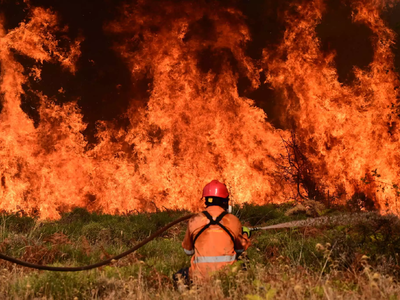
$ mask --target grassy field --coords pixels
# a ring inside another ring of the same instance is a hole
[[[247,299],[251,300],[266,299],[400,299],[400,268],[398,255],[400,250],[400,224],[392,219],[383,218],[368,221],[361,219],[357,224],[273,230],[256,232],[252,238],[252,247],[244,254],[241,262],[219,273],[207,284],[186,289],[175,289],[171,275],[181,268],[189,265],[189,259],[180,247],[187,223],[182,223],[174,227],[133,254],[110,265],[94,270],[75,273],[65,273],[31,270],[0,260],[0,299]],[[90,213],[82,209],[76,209],[56,221],[41,221],[28,217],[6,214],[0,215],[0,249],[1,253],[35,263],[59,266],[78,266],[94,263],[125,251],[168,223],[188,213],[184,211],[168,211],[150,214],[115,216]],[[304,207],[296,207],[292,204],[259,206],[247,205],[234,211],[244,224],[254,226],[274,224],[321,215],[341,215],[346,208],[325,209],[316,205],[305,212]],[[243,270],[243,263],[247,270]]]

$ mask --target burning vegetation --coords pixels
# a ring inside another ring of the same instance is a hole
[[[32,0],[20,5],[28,12],[26,18],[14,28],[6,29],[7,13],[0,20],[1,109],[0,118],[0,209],[9,212],[21,211],[45,219],[59,219],[60,213],[76,207],[113,214],[155,210],[163,208],[197,209],[202,186],[214,178],[226,183],[235,203],[278,203],[305,198],[342,203],[352,198],[362,202],[372,202],[369,208],[398,214],[400,162],[399,149],[399,80],[393,51],[397,37],[382,16],[388,11],[398,9],[398,1],[380,0],[341,1],[350,12],[351,23],[364,28],[370,33],[372,60],[365,67],[351,66],[352,80],[343,82],[338,71],[338,53],[324,46],[318,33],[323,17],[329,13],[329,1],[284,1],[275,11],[283,32],[272,47],[263,45],[257,54],[251,53],[249,45],[257,33],[249,27],[249,20],[240,3],[171,1],[128,1],[120,5],[117,16],[101,25],[103,34],[113,38],[112,49],[121,59],[129,72],[129,82],[115,88],[124,91],[126,85],[134,92],[117,118],[103,118],[100,114],[92,125],[86,120],[77,96],[69,98],[69,88],[60,86],[56,95],[48,95],[39,88],[45,70],[59,65],[64,78],[79,77],[86,36],[80,32],[70,39],[70,28],[64,24],[57,10]],[[273,105],[271,93],[260,93],[267,84],[279,104]],[[269,109],[272,120],[260,106],[260,94]],[[114,94],[110,96],[109,107],[113,107]],[[92,104],[94,112],[98,102]]]

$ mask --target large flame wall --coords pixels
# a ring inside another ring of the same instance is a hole
[[[244,16],[239,10],[216,3],[208,5],[185,2],[178,6],[170,1],[154,9],[143,1],[122,7],[120,18],[103,26],[107,34],[125,37],[114,44],[114,50],[126,61],[134,83],[145,76],[151,76],[152,83],[146,107],[138,107],[133,99],[124,116],[130,124],[122,128],[113,122],[98,121],[97,126],[98,143],[90,148],[83,132],[86,127],[79,106],[72,100],[61,105],[41,91],[23,89],[28,79],[40,80],[43,62],[59,64],[74,75],[83,37],[71,42],[64,34],[69,28],[59,26],[56,13],[42,8],[30,7],[29,19],[8,32],[0,27],[1,96],[0,135],[0,209],[6,211],[23,211],[45,218],[57,218],[60,212],[77,206],[114,213],[171,208],[197,209],[202,205],[200,200],[202,187],[213,178],[226,182],[235,203],[253,202],[259,203],[288,201],[297,197],[297,187],[290,181],[285,181],[278,166],[286,165],[284,141],[290,138],[290,130],[277,130],[270,124],[264,111],[254,105],[253,100],[238,95],[239,74],[246,77],[254,89],[260,85],[260,74],[264,72],[266,80],[282,97],[280,120],[288,128],[294,129],[314,173],[314,178],[322,193],[329,192],[342,202],[356,193],[363,193],[376,201],[378,207],[397,213],[397,189],[393,187],[400,179],[398,118],[396,110],[398,103],[398,74],[394,72],[391,47],[395,42],[395,35],[381,19],[380,12],[395,1],[352,1],[353,22],[363,23],[373,31],[374,60],[366,70],[354,68],[356,79],[351,86],[339,83],[333,54],[322,52],[316,30],[325,10],[323,1],[294,1],[284,16],[286,29],[280,45],[274,50],[265,50],[262,59],[256,60],[246,56],[246,45],[251,38]],[[21,98],[33,94],[40,99],[37,124],[21,110]],[[219,63],[206,69],[198,60],[207,60],[207,53],[220,55]],[[375,169],[380,178],[367,184],[360,179]],[[36,62],[34,68],[27,68],[16,58],[18,54]],[[201,21],[212,25],[206,36],[195,26]]]

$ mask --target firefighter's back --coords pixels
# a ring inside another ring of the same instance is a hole
[[[194,248],[195,252],[191,262],[191,273],[196,277],[206,277],[209,273],[220,269],[229,264],[233,264],[236,260],[235,244],[235,240],[241,232],[241,224],[235,215],[225,213],[224,209],[218,206],[211,206],[206,208],[206,213],[201,213],[192,218],[189,224],[189,228],[194,244]],[[211,222],[208,217],[210,217],[214,220],[224,212],[224,215],[219,223],[214,225],[207,225]]]

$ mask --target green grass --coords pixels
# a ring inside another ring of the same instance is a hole
[[[275,299],[372,299],[397,299],[400,294],[399,278],[400,224],[392,219],[383,218],[369,221],[361,220],[355,225],[327,226],[316,228],[297,228],[255,232],[252,238],[252,245],[243,256],[242,262],[222,271],[210,282],[183,292],[175,289],[171,277],[173,273],[189,264],[189,259],[182,250],[181,244],[187,223],[178,224],[136,252],[108,266],[89,271],[74,273],[62,273],[33,270],[16,266],[4,261],[0,261],[0,299],[117,299]],[[189,212],[183,211],[172,211],[147,214],[116,216],[91,213],[79,208],[62,215],[61,220],[44,222],[33,218],[2,214],[0,218],[0,250],[5,254],[35,263],[63,266],[76,266],[94,263],[127,250],[161,227]],[[293,215],[286,214],[294,205],[290,204],[235,207],[234,213],[248,226],[261,226],[308,218],[304,211]],[[324,210],[323,214],[338,215],[343,208],[332,210]],[[245,272],[242,267],[243,263],[247,267]]]

